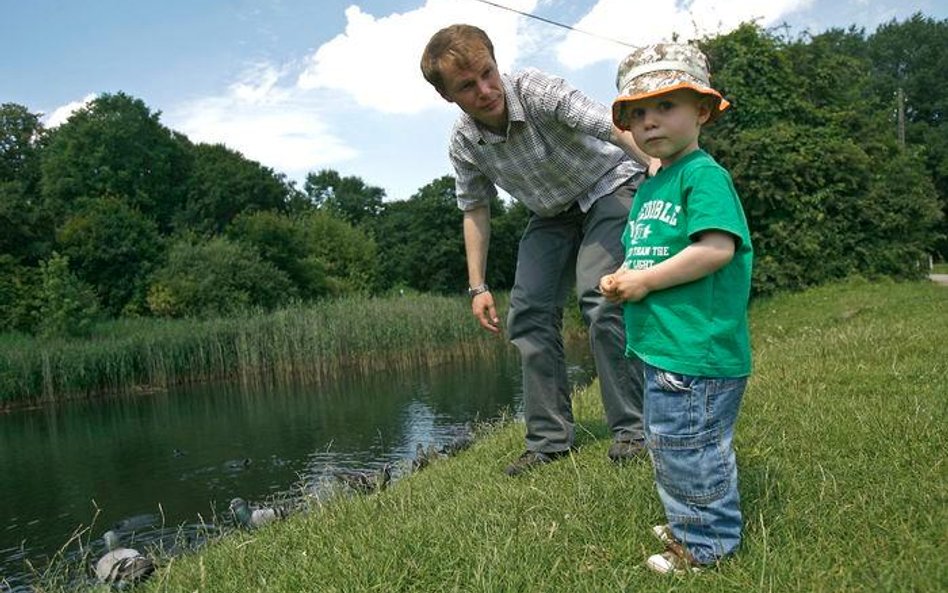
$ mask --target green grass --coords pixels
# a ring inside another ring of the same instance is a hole
[[[937,263],[933,264],[933,268],[932,268],[931,272],[937,274],[948,274],[948,263],[943,262],[941,263]]]
[[[522,479],[507,479],[500,470],[522,450],[522,423],[495,426],[472,449],[400,480],[380,495],[357,499],[334,498],[262,531],[225,537],[196,554],[166,560],[141,591],[266,592],[444,591],[605,592],[671,591],[712,593],[755,591],[823,592],[940,591],[948,589],[948,484],[946,472],[948,288],[922,283],[870,283],[856,281],[755,302],[751,315],[756,368],[745,398],[736,440],[745,523],[745,543],[737,556],[720,568],[695,577],[668,578],[648,573],[643,558],[659,549],[647,529],[663,519],[648,463],[615,467],[606,460],[607,438],[596,386],[575,396],[580,450],[568,459],[543,468]]]

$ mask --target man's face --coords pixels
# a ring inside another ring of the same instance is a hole
[[[477,121],[495,130],[502,130],[507,124],[507,113],[503,85],[496,64],[488,52],[485,50],[474,55],[465,67],[460,67],[451,60],[445,60],[441,67],[444,90],[441,94],[448,101],[454,103]]]

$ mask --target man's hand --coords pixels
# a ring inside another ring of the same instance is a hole
[[[645,153],[635,142],[633,134],[626,130],[622,130],[613,124],[610,138],[610,142],[621,148],[632,158],[637,161],[646,168],[649,177],[654,175],[661,166],[661,161]]]
[[[487,330],[496,334],[500,332],[500,321],[497,315],[493,298],[491,293],[488,291],[476,295],[472,300],[472,312],[482,327]]]
[[[658,172],[662,165],[661,160],[655,158],[651,158],[649,162],[648,167],[647,176],[650,177],[655,176]]]

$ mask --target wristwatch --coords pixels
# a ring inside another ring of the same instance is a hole
[[[484,283],[474,287],[469,287],[467,291],[469,297],[472,298],[476,297],[478,295],[489,291],[489,286],[485,283]]]

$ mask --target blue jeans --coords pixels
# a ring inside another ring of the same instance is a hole
[[[653,461],[657,490],[673,533],[699,564],[710,564],[735,551],[740,544],[742,520],[739,501],[736,459],[732,444],[735,426],[747,378],[723,378],[693,377],[665,371],[645,364],[644,420],[647,445]]]

